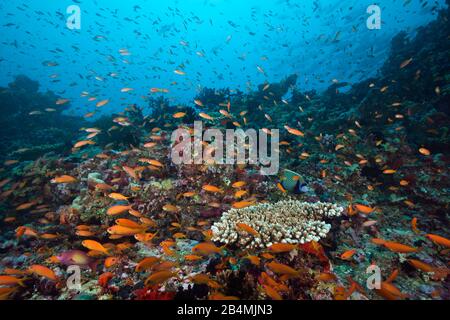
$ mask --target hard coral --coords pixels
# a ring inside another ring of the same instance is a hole
[[[321,238],[325,237],[331,227],[321,219],[340,216],[344,209],[336,204],[318,202],[316,203],[309,203],[291,200],[277,202],[273,204],[261,204],[254,206],[241,209],[232,209],[224,213],[220,221],[216,223],[212,226],[213,236],[212,240],[223,242],[228,244],[235,243],[239,246],[250,249],[268,247],[274,243],[306,243],[312,241],[317,241]],[[256,235],[252,235],[243,230],[239,230],[236,226],[237,223],[244,223],[251,227],[259,233]]]

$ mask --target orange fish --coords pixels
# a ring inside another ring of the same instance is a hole
[[[420,153],[425,156],[427,156],[431,155],[431,153],[428,149],[424,148],[420,148],[419,150],[419,154]]]
[[[135,216],[133,217],[141,218],[142,216],[142,214],[138,211],[131,208],[128,211],[130,215]]]
[[[193,253],[198,253],[202,255],[208,255],[214,253],[221,254],[221,248],[216,247],[213,243],[209,242],[205,242],[198,244],[193,247],[192,250]]]
[[[248,207],[255,204],[255,202],[253,201],[239,201],[241,202],[236,202],[232,204],[232,207],[236,209],[240,209]]]
[[[7,223],[15,222],[17,220],[16,217],[7,217],[3,220],[6,224]]]
[[[409,184],[410,183],[406,180],[402,180],[398,183],[402,186],[408,186]]]
[[[150,285],[154,285],[162,283],[170,279],[171,278],[176,276],[176,274],[172,272],[167,270],[162,270],[164,271],[159,271],[152,274],[145,280],[145,284],[146,286]]]
[[[17,160],[6,160],[4,163],[5,166],[8,166],[13,165],[19,163],[19,161]]]
[[[249,255],[244,258],[248,259],[253,265],[258,266],[259,266],[261,261],[259,257],[257,256]]]
[[[121,236],[133,236],[137,234],[145,232],[144,231],[144,229],[139,229],[126,227],[118,225],[115,225],[107,229],[107,232],[112,235]]]
[[[240,188],[246,185],[246,182],[244,181],[238,181],[232,184],[233,189],[234,188]]]
[[[269,268],[269,269],[278,274],[280,274],[297,277],[300,275],[299,271],[296,270],[284,264],[278,263],[274,261],[273,261],[265,265]]]
[[[276,257],[272,255],[273,254],[266,253],[262,253],[261,256],[266,259],[273,259]]]
[[[26,280],[24,279],[9,275],[0,275],[0,285],[7,285],[5,286],[13,285],[17,285],[17,284],[24,287],[25,286],[23,282]]]
[[[138,175],[136,174],[136,170],[132,168],[127,166],[123,166],[123,170],[135,180],[138,181],[139,179]]]
[[[87,230],[78,230],[74,233],[77,235],[81,237],[91,237],[95,235],[95,233],[91,231]]]
[[[95,189],[98,190],[104,191],[108,191],[112,189],[113,189],[113,187],[107,184],[101,183],[99,183],[95,185]]]
[[[130,228],[141,229],[146,228],[144,227],[138,223],[132,220],[126,219],[116,219],[115,222],[116,224],[121,226]]]
[[[179,212],[181,210],[176,206],[171,204],[167,204],[165,205],[164,205],[162,209],[165,211],[175,213]]]
[[[0,301],[8,299],[16,290],[17,292],[17,287],[13,287],[9,288],[10,287],[6,287],[4,288],[0,288]]]
[[[157,227],[157,223],[151,219],[149,218],[144,217],[140,217],[140,219],[139,219],[143,225],[144,226],[148,227],[152,227],[156,228]]]
[[[58,279],[54,271],[44,266],[40,265],[33,265],[28,268],[28,271],[37,275],[44,277],[53,281],[57,281]]]
[[[410,264],[417,269],[418,269],[425,272],[433,272],[434,270],[434,268],[432,266],[425,263],[419,260],[413,259],[407,259],[408,263]]]
[[[157,232],[155,233],[146,233],[136,234],[134,235],[135,239],[139,241],[140,242],[145,242],[143,243],[149,242],[156,236]]]
[[[88,140],[82,140],[84,141],[80,141],[75,144],[74,147],[76,149],[80,148],[87,145],[94,145],[95,143],[94,141]]]
[[[117,244],[116,249],[116,250],[120,252],[129,249],[133,246],[133,244],[128,242],[124,242],[126,243],[121,243]]]
[[[201,102],[203,101],[201,101],[197,99],[198,100],[194,100],[194,103],[199,106],[202,107],[204,107],[203,103]]]
[[[211,279],[208,275],[204,274],[197,274],[191,277],[190,278],[191,281],[196,284],[206,284],[211,281]]]
[[[202,118],[210,121],[214,121],[214,118],[207,114],[203,112],[200,112],[199,115]]]
[[[411,221],[411,225],[412,229],[415,233],[419,233],[420,232],[417,227],[417,219],[415,216]]]
[[[210,116],[210,115],[203,112],[200,112],[198,115],[202,118],[206,120],[213,121],[214,121],[214,118]]]
[[[402,299],[406,297],[406,295],[401,292],[396,286],[391,283],[386,282],[382,282],[381,285],[380,289],[376,290],[377,293],[383,297],[388,300],[398,300]]]
[[[400,69],[402,69],[409,65],[413,60],[413,58],[409,58],[411,59],[408,59],[404,61],[400,64]]]
[[[104,264],[105,268],[109,268],[117,264],[120,260],[118,257],[108,257],[107,259],[106,257]]]
[[[174,234],[173,233],[173,238],[177,239],[186,238],[186,235],[183,233],[179,232]]]
[[[4,270],[3,268],[3,273],[7,275],[25,275],[28,273],[25,271],[20,270],[16,269],[6,268]]]
[[[293,244],[281,243],[277,243],[273,244],[269,247],[268,248],[271,252],[278,253],[290,252],[291,251],[297,248],[297,245]]]
[[[450,248],[450,240],[441,236],[433,234],[427,234],[426,236],[436,244],[438,244],[444,246],[448,248]]]
[[[368,215],[369,214],[373,212],[374,212],[375,208],[373,208],[363,205],[360,204],[356,204],[354,205],[356,209],[360,212]]]
[[[82,245],[90,250],[101,252],[107,254],[109,254],[108,250],[101,244],[99,242],[92,240],[84,240],[83,242],[82,240]]]
[[[337,300],[346,300],[350,297],[354,290],[351,287],[348,291],[345,287],[340,286],[336,286],[334,292],[334,299]]]
[[[195,261],[202,260],[203,258],[203,257],[196,255],[191,254],[189,255],[185,255],[184,258],[185,260],[190,261]]]
[[[32,202],[25,203],[20,205],[17,207],[16,208],[17,211],[27,210],[36,205],[37,203],[36,201],[32,201]]]
[[[350,250],[348,250],[341,254],[340,258],[343,260],[350,260],[356,252],[356,250],[354,249]]]
[[[242,197],[249,192],[245,191],[247,190],[238,190],[240,191],[236,191],[234,195],[234,197],[238,199]]]
[[[112,199],[121,201],[125,201],[129,199],[129,197],[127,197],[119,193],[111,193],[107,196],[110,197]]]
[[[201,188],[204,190],[208,192],[215,193],[223,193],[223,190],[215,186],[211,185],[205,185]]]
[[[232,118],[232,115],[227,111],[222,109],[218,111],[220,112],[218,113],[220,113],[224,116],[230,118]]]
[[[382,282],[380,288],[375,290],[378,294],[388,300],[399,300],[404,298],[408,296],[404,294],[394,285],[390,282],[394,281],[398,274],[398,270],[394,270],[387,280]]]
[[[146,270],[150,268],[160,261],[160,258],[156,257],[148,257],[146,258],[145,258],[138,263],[135,268],[136,272],[141,272]]]
[[[347,208],[347,214],[350,216],[352,216],[356,214],[357,212],[357,211],[353,209],[353,205],[349,204]]]
[[[71,176],[66,175],[62,175],[62,176],[57,177],[51,180],[51,183],[61,184],[64,183],[74,183],[78,180],[77,179]]]
[[[109,101],[110,100],[107,99],[99,101],[96,105],[96,107],[101,107],[109,103]]]
[[[276,300],[283,300],[282,296],[273,288],[265,284],[262,285],[264,291],[271,299]]]
[[[284,126],[284,127],[290,134],[303,137],[304,135],[304,133],[302,131],[288,127],[289,126]]]
[[[371,242],[377,245],[384,245],[386,242],[386,240],[381,239],[377,238],[373,238],[372,240],[371,238]]]
[[[272,287],[276,290],[279,291],[288,292],[289,290],[289,289],[286,285],[278,283],[265,272],[263,272],[261,273],[261,277],[260,279],[263,284],[266,284]]]
[[[400,243],[389,241],[385,241],[383,245],[390,250],[394,252],[401,253],[408,253],[417,252],[418,250],[417,248],[411,247]]]
[[[198,193],[192,191],[190,192],[186,192],[181,195],[184,197],[189,198],[194,196]]]
[[[55,234],[51,234],[47,233],[46,234],[42,234],[40,237],[41,239],[50,240],[56,239],[60,237],[59,236]]]
[[[153,159],[140,158],[139,160],[140,162],[144,162],[156,167],[164,167],[164,166],[160,161]]]
[[[334,274],[330,273],[322,272],[324,273],[321,273],[314,279],[325,282],[332,281],[336,280],[337,278]]]
[[[107,215],[108,215],[112,216],[121,214],[130,210],[131,209],[131,205],[127,206],[122,205],[119,205],[111,207],[107,210]]]
[[[182,118],[187,114],[184,112],[178,112],[174,114],[173,113],[173,118],[177,119]]]
[[[38,233],[34,230],[28,227],[23,226],[19,226],[15,231],[16,231],[16,237],[20,238],[21,236],[25,235],[34,237],[38,237]]]
[[[152,148],[158,144],[155,142],[149,142],[144,144],[144,148]]]
[[[236,227],[239,229],[244,231],[254,236],[258,236],[260,234],[257,231],[250,226],[244,223],[236,223]]]

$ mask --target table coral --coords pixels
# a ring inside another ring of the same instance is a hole
[[[232,209],[224,213],[220,221],[216,223],[212,226],[213,236],[212,240],[222,242],[228,244],[236,243],[239,247],[245,247],[249,249],[258,248],[264,248],[276,243],[304,243],[312,241],[317,241],[321,238],[325,237],[332,226],[323,221],[323,218],[330,218],[340,216],[344,209],[336,204],[318,202],[316,203],[309,203],[292,200],[288,200],[275,203],[265,203],[241,209]],[[236,227],[237,222],[246,224],[258,232],[258,235],[253,236],[247,232]]]

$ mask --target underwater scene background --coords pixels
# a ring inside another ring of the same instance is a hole
[[[365,300],[449,300],[449,188],[450,0],[402,0],[374,2],[357,0],[269,0],[65,1],[9,1],[0,4],[0,299],[27,300]],[[237,156],[242,152],[249,157],[256,148],[258,159],[241,163],[221,161],[224,155]],[[237,140],[207,139],[207,129],[235,133]],[[253,129],[258,134],[256,140],[239,138]],[[181,163],[175,161],[175,155],[194,160]],[[263,166],[274,166],[275,172],[264,174]]]

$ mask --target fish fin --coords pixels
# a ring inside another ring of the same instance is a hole
[[[25,286],[24,281],[28,280],[30,278],[25,278],[21,279],[19,282],[18,280],[18,284],[22,287],[26,287],[26,284]]]
[[[394,281],[397,278],[399,271],[398,269],[395,269],[391,274],[387,280],[384,282],[389,283],[390,283]]]

